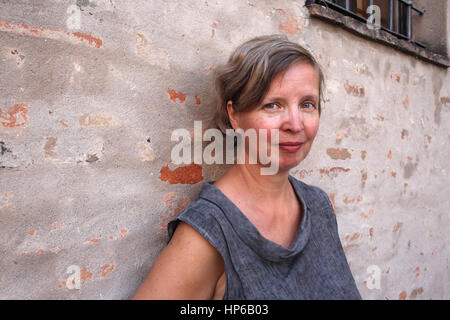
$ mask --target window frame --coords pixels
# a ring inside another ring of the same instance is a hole
[[[426,45],[412,39],[412,12],[413,10],[421,15],[425,14],[425,10],[418,7],[414,4],[412,0],[384,0],[389,2],[389,27],[387,28],[381,25],[379,28],[401,39],[406,40],[422,48],[426,48]],[[362,22],[367,23],[368,20],[364,17],[349,9],[351,0],[345,0],[345,7],[329,0],[307,0],[305,4],[307,7],[313,4],[319,4],[345,15],[356,19]],[[397,21],[401,21],[398,27],[406,30],[405,34],[400,32],[394,31],[394,2],[397,1]],[[369,6],[374,4],[374,0],[366,0]],[[406,5],[406,17],[404,14],[404,9]]]

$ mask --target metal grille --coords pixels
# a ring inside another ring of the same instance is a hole
[[[412,39],[412,17],[413,11],[423,16],[425,10],[418,7],[410,0],[330,0],[307,0],[306,6],[316,3],[330,8],[348,16],[350,16],[360,21],[367,23],[369,17],[366,12],[368,7],[372,5],[376,5],[380,7],[381,11],[381,29],[390,33],[400,38],[416,44],[421,47],[425,48],[425,45]]]

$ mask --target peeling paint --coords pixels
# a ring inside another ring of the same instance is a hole
[[[212,70],[215,66],[213,65],[209,65],[208,67],[204,67],[202,70],[202,72],[207,72]]]
[[[14,193],[10,191],[4,193],[0,193],[0,209],[5,209],[14,210],[15,208],[14,203],[10,202],[10,199],[14,197]]]
[[[284,32],[290,35],[294,35],[299,33],[303,30],[299,27],[299,23],[295,17],[290,13],[280,9],[278,9],[277,12],[284,20],[279,25],[279,30]],[[306,25],[305,19],[301,18],[300,17],[302,26]]]
[[[365,90],[363,86],[355,84],[350,84],[347,82],[345,82],[344,85],[345,90],[349,96],[350,95],[357,97],[364,97],[365,95]]]
[[[215,31],[217,26],[217,22],[213,22],[211,25],[211,38],[212,40],[215,36]]]
[[[170,70],[169,61],[169,54],[167,50],[152,45],[145,35],[141,33],[137,33],[136,38],[136,55],[145,59],[151,65],[160,67],[166,70]]]
[[[79,119],[79,124],[84,127],[95,126],[109,126],[116,125],[117,121],[114,120],[112,116],[110,116],[103,114],[91,115],[93,114],[83,114]]]
[[[141,160],[145,162],[152,162],[155,158],[155,154],[154,150],[150,147],[143,143],[138,143],[138,147],[140,151],[141,149]]]
[[[103,278],[104,278],[110,273],[114,270],[115,267],[114,262],[115,261],[111,261],[110,263],[104,265],[100,268],[101,270],[97,273]]]
[[[371,208],[371,210],[370,208],[366,214],[363,210],[359,214],[362,218],[367,219],[371,218],[373,216],[374,212],[375,212],[373,208]]]
[[[57,155],[56,154],[55,150],[57,139],[56,137],[48,137],[47,139],[44,147],[45,155],[46,158],[56,158]]]
[[[54,231],[59,230],[65,228],[65,226],[64,222],[60,221],[62,222],[56,222],[52,223],[51,230],[49,231]]]
[[[55,40],[65,41],[73,43],[86,43],[90,46],[97,48],[101,48],[103,44],[102,40],[89,34],[78,32],[65,32],[61,30],[56,29],[52,30],[44,27],[34,28],[30,27],[26,24],[22,23],[8,22],[0,20],[0,31],[14,33],[22,35]]]

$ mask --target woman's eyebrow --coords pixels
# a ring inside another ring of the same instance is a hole
[[[283,97],[273,96],[269,96],[263,99],[264,102],[275,101],[280,101],[284,102],[285,99]],[[308,94],[301,97],[301,100],[313,100],[317,101],[318,100],[318,96],[314,94]]]
[[[313,100],[317,101],[318,100],[318,96],[314,94],[309,94],[304,96],[303,95],[302,100]]]

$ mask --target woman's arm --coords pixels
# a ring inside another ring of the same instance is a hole
[[[177,227],[171,240],[167,246],[162,252],[155,262],[147,278],[135,294],[133,299],[154,299],[158,300],[169,299],[212,299],[218,279],[224,273],[224,265],[222,257],[216,249],[203,237],[193,228],[184,222],[180,222]]]

